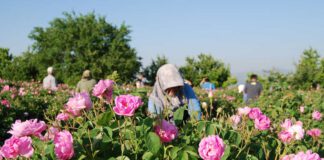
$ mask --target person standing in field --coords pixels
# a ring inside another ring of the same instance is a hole
[[[215,84],[211,83],[209,80],[209,78],[205,77],[207,78],[203,78],[203,79],[200,83],[201,88],[205,90],[215,90],[216,89]]]
[[[176,66],[171,64],[165,64],[158,69],[156,77],[156,81],[154,85],[153,90],[149,97],[148,107],[148,111],[151,116],[155,116],[161,114],[166,113],[171,120],[173,117],[173,113],[178,109],[186,104],[189,106],[186,108],[191,118],[199,120],[201,119],[201,110],[199,101],[196,96],[192,88],[188,84],[184,83],[184,80]]]
[[[48,67],[47,70],[48,75],[43,79],[43,88],[45,89],[56,90],[57,88],[56,80],[54,76],[53,75],[53,67]]]
[[[256,74],[252,74],[250,77],[250,82],[247,82],[245,85],[244,90],[245,98],[244,96],[244,101],[247,105],[252,99],[252,101],[258,99],[259,95],[260,96],[263,89],[262,84],[258,82],[258,78]]]
[[[77,93],[81,92],[85,92],[90,93],[91,89],[92,90],[96,83],[96,80],[92,79],[91,73],[90,70],[85,70],[82,75],[82,76],[81,80],[77,83],[76,90]]]

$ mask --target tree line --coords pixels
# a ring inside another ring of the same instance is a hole
[[[65,83],[75,85],[80,78],[83,71],[87,69],[91,70],[94,78],[99,79],[110,77],[118,77],[119,82],[126,83],[133,81],[137,73],[141,71],[152,85],[155,80],[155,75],[159,67],[164,64],[168,63],[168,59],[164,56],[158,56],[147,66],[143,67],[141,61],[141,57],[138,56],[136,51],[130,44],[131,39],[130,34],[130,27],[125,24],[118,26],[109,23],[104,16],[98,16],[94,13],[82,14],[70,13],[64,12],[62,18],[56,18],[50,22],[48,27],[35,27],[28,36],[33,42],[29,49],[18,56],[12,56],[8,48],[0,48],[0,77],[4,79],[19,81],[23,80],[41,80],[46,74],[46,68],[52,65],[55,69],[55,75],[59,83]],[[236,83],[236,78],[230,75],[230,66],[220,60],[215,58],[210,54],[201,53],[196,57],[186,57],[186,65],[180,66],[180,70],[185,78],[192,81],[193,85],[198,85],[202,78],[207,77],[219,87],[225,87]],[[312,48],[304,51],[294,73],[284,74],[272,72],[268,78],[270,82],[272,77],[281,78],[281,80],[299,88],[308,88],[315,85],[320,84],[324,87],[324,58],[321,58],[318,52]]]

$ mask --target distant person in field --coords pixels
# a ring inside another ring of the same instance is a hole
[[[209,80],[209,78],[205,77],[207,78],[203,78],[203,79],[200,83],[201,88],[205,90],[215,90],[216,88],[215,89],[215,84],[211,83]]]
[[[258,82],[258,78],[257,75],[253,74],[250,77],[250,81],[245,84],[244,91],[245,96],[246,94],[244,101],[244,102],[248,104],[250,100],[255,100],[260,96],[263,89],[262,85]]]
[[[57,88],[56,80],[54,76],[53,75],[53,67],[48,67],[47,70],[48,75],[43,79],[43,88],[45,89],[56,90]]]
[[[247,96],[244,91],[245,85],[241,84],[238,86],[238,91],[239,93],[243,93],[243,101],[245,102]]]
[[[137,74],[136,81],[136,87],[139,88],[143,88],[148,82],[148,81],[144,76],[143,74],[139,74],[138,76]]]
[[[90,70],[85,70],[82,75],[82,76],[81,80],[77,83],[76,90],[77,93],[81,92],[85,92],[90,93],[91,89],[92,90],[96,83],[96,80],[92,79],[91,73]]]
[[[189,114],[189,116],[200,121],[201,117],[201,110],[199,101],[196,96],[192,88],[188,84],[184,83],[184,80],[176,66],[171,64],[165,64],[158,69],[156,77],[156,81],[154,85],[153,90],[149,97],[148,107],[148,111],[151,115],[155,116],[159,114],[166,113],[171,120],[173,117],[173,113],[178,109],[186,104],[188,106],[187,110]],[[188,113],[187,116],[188,118]]]

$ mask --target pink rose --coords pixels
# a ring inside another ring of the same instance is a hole
[[[29,120],[22,122],[20,120],[16,120],[14,124],[12,124],[11,130],[7,132],[17,137],[20,137],[33,135],[39,137],[41,136],[41,134],[47,127],[44,121],[42,121],[36,122],[39,120],[35,119],[30,119],[32,120]]]
[[[8,100],[4,99],[5,100],[1,100],[1,105],[5,106],[6,108],[10,108],[10,102]]]
[[[24,89],[25,88],[19,88],[19,94],[17,95],[22,96],[26,95],[26,93]]]
[[[233,96],[226,96],[226,100],[229,101],[234,101],[236,98]]]
[[[74,154],[73,142],[73,138],[70,132],[69,132],[65,130],[60,132],[59,132],[55,135],[54,142],[55,147],[54,150],[56,155],[58,159],[63,160],[67,160],[72,158]]]
[[[133,116],[135,112],[136,109],[143,104],[140,97],[131,95],[120,95],[115,98],[115,106],[113,108],[114,112],[118,115],[129,116]]]
[[[61,113],[57,115],[56,120],[61,121],[66,121],[70,118],[69,114],[65,113]]]
[[[292,126],[292,123],[290,119],[285,119],[285,120],[282,124],[281,122],[281,126],[283,129],[287,129],[286,130]]]
[[[100,80],[94,87],[92,92],[93,96],[95,96],[99,98],[103,98],[107,101],[109,102],[112,98],[113,93],[113,89],[114,81],[110,80]]]
[[[14,94],[15,93],[11,94],[11,99],[13,99],[17,96]]]
[[[74,96],[75,97],[69,98],[69,100],[65,106],[66,111],[70,113],[74,116],[79,116],[81,115],[81,111],[84,109],[88,110],[92,108],[92,104],[91,99],[88,93],[84,92],[83,93],[79,93]]]
[[[59,132],[59,129],[55,127],[50,127],[47,131],[46,133],[42,138],[43,141],[54,140],[55,135]]]
[[[313,151],[309,150],[305,152],[302,151],[297,153],[298,154],[293,154],[287,155],[281,158],[281,160],[321,160],[320,156],[316,153],[312,153],[312,152]]]
[[[303,125],[304,124],[300,121],[297,121],[296,120],[295,125],[298,125],[302,127]]]
[[[258,108],[252,108],[248,114],[250,119],[254,119],[253,120],[257,118],[261,115],[262,115],[262,113],[260,109]]]
[[[301,140],[304,136],[304,130],[301,125],[298,125],[296,124],[294,125],[287,129],[289,130],[287,130],[292,136],[293,134],[293,138],[297,140]]]
[[[241,120],[241,117],[238,115],[232,115],[230,118],[232,125],[233,123],[236,127]]]
[[[238,115],[242,116],[243,115],[248,115],[251,110],[251,108],[247,107],[243,107],[245,108],[238,108]]]
[[[270,119],[266,116],[264,115],[260,115],[259,117],[254,120],[255,125],[255,129],[256,128],[260,130],[266,130],[270,128],[270,123],[271,123]]]
[[[279,139],[283,142],[287,144],[288,143],[293,139],[293,136],[287,131],[281,131],[278,135]]]
[[[224,153],[225,147],[225,145],[222,139],[217,135],[213,135],[204,138],[200,141],[198,151],[201,158],[205,160],[220,160]]]
[[[3,85],[2,92],[10,91],[10,89],[9,85],[5,85],[4,87]]]
[[[289,154],[291,155],[287,155],[281,158],[280,160],[292,160],[293,159],[295,155],[293,154]]]
[[[317,121],[321,120],[321,116],[322,116],[320,112],[316,110],[312,113],[312,118],[315,120],[319,120]]]
[[[304,113],[305,107],[304,106],[300,106],[300,109],[299,109],[301,113]]]
[[[307,135],[309,135],[313,137],[314,138],[320,137],[321,133],[321,130],[317,128],[315,128],[307,131]]]
[[[6,140],[0,151],[3,157],[8,158],[17,158],[18,156],[22,156],[28,158],[32,156],[34,151],[34,150],[32,147],[32,140],[31,138],[26,136],[18,138],[19,137],[12,136],[12,137]]]
[[[178,133],[178,130],[176,126],[170,123],[165,120],[162,120],[162,123],[159,125],[155,126],[155,132],[160,138],[162,142],[170,142],[177,137]]]
[[[213,91],[210,89],[208,93],[208,97],[211,98],[213,98]]]

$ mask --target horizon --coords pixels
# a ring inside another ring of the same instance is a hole
[[[122,2],[112,1],[106,2],[98,1],[79,3],[72,1],[45,1],[33,0],[28,2],[10,1],[4,2],[0,7],[1,13],[0,47],[9,48],[11,53],[17,56],[24,52],[32,43],[28,36],[35,26],[48,27],[50,21],[58,17],[63,17],[63,12],[69,12],[73,11],[77,14],[85,14],[93,11],[96,15],[105,16],[109,23],[118,26],[124,23],[130,27],[131,46],[136,49],[138,56],[143,58],[141,62],[145,67],[158,55],[164,55],[168,58],[170,63],[180,66],[185,64],[185,56],[195,56],[201,53],[211,54],[217,59],[222,60],[226,65],[230,65],[231,73],[239,79],[238,75],[245,74],[252,72],[258,73],[275,68],[280,71],[287,72],[292,72],[303,51],[311,47],[317,50],[322,57],[324,50],[324,36],[323,27],[324,1],[313,1],[313,3],[289,1],[282,2],[278,1],[266,2],[252,1],[231,3],[225,2],[204,1],[204,4],[196,1],[165,1],[153,2],[145,0],[137,2],[127,1]]]

